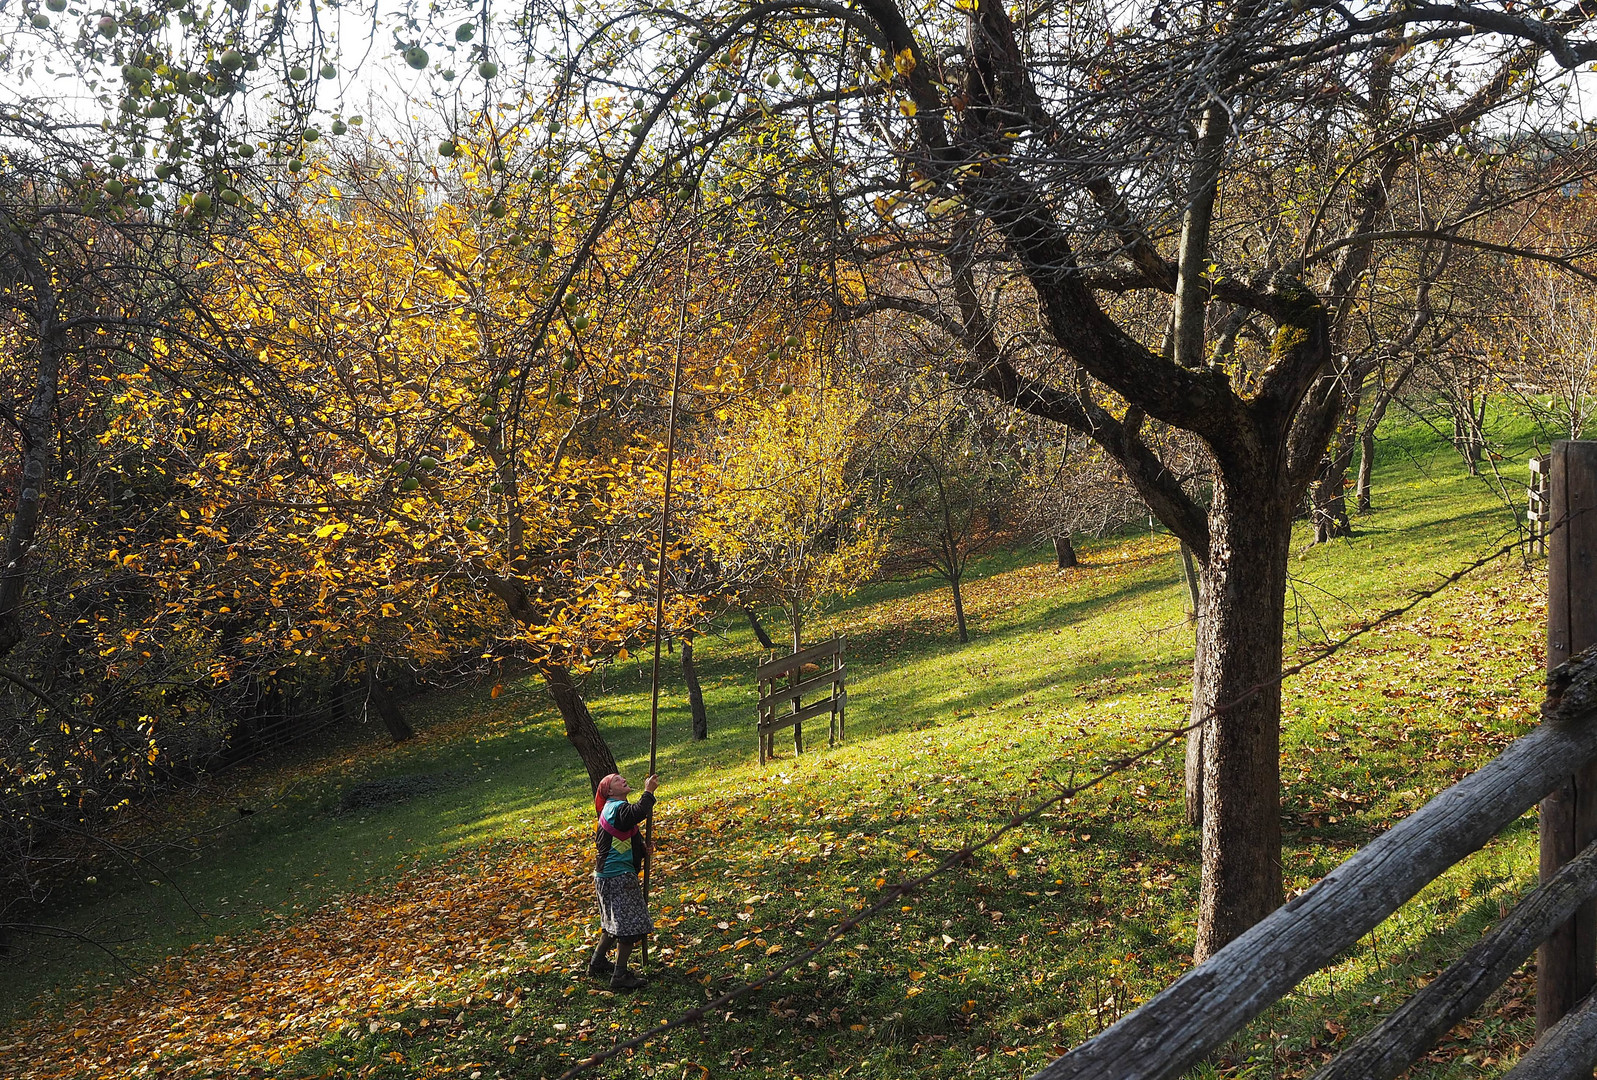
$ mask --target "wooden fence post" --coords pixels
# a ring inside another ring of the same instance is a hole
[[[1597,641],[1597,441],[1561,441],[1553,443],[1547,486],[1549,580],[1547,664],[1549,671]],[[1537,950],[1537,1033],[1539,1037],[1573,1009],[1592,988],[1597,974],[1597,901],[1588,901]],[[1540,879],[1545,882],[1597,836],[1597,762],[1570,777],[1540,803]]]

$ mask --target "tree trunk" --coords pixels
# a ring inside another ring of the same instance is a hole
[[[961,575],[956,575],[949,578],[953,596],[953,600],[959,643],[968,643],[969,638],[962,596],[961,581]]]
[[[589,776],[592,788],[596,791],[600,779],[619,771],[614,757],[591,715],[568,667],[551,664],[540,665],[539,670],[563,718],[568,740],[576,750]]]
[[[1184,582],[1187,588],[1188,602],[1187,616],[1189,622],[1197,620],[1200,604],[1200,590],[1198,573],[1190,545],[1183,539],[1180,543],[1180,554],[1182,562]]]
[[[1077,555],[1073,547],[1070,535],[1055,536],[1052,541],[1056,555],[1057,566],[1059,570],[1075,567],[1078,563]]]
[[[1357,485],[1357,512],[1362,515],[1371,512],[1371,487],[1375,449],[1375,433],[1389,406],[1407,380],[1417,368],[1418,360],[1409,362],[1388,385],[1378,390],[1360,433],[1360,462]]]
[[[1372,508],[1371,497],[1371,484],[1375,447],[1374,424],[1372,422],[1360,435],[1360,459],[1357,480],[1356,512],[1361,515],[1370,513]]]
[[[790,613],[792,633],[792,647],[794,654],[802,650],[802,610],[796,598]],[[794,724],[794,735],[795,753],[797,754],[802,746],[802,721]],[[802,669],[793,669],[790,680],[792,684],[796,685],[803,680]],[[802,701],[795,696],[792,700],[792,709],[796,712],[802,707]]]
[[[701,741],[708,739],[707,714],[694,657],[693,644],[691,637],[685,635],[682,639],[681,663],[685,681],[687,685],[692,719],[692,740]]]
[[[1255,483],[1217,482],[1210,520],[1210,551],[1202,574],[1195,672],[1194,714],[1208,718],[1202,729],[1202,885],[1195,957],[1201,961],[1274,910],[1282,900],[1279,753],[1280,678],[1287,561],[1290,543],[1292,510],[1267,464],[1261,463]]]
[[[368,697],[394,743],[406,741],[414,735],[414,731],[396,700],[383,684],[374,666],[369,661],[366,671],[366,689]]]
[[[747,617],[750,626],[762,648],[770,650],[775,648],[774,643],[761,623],[752,607],[745,606],[743,610]]]
[[[1201,723],[1206,712],[1200,681],[1203,675],[1202,655],[1194,655],[1193,698],[1188,717],[1189,728],[1186,739],[1184,765],[1185,816],[1188,825],[1198,829],[1203,823],[1204,777],[1204,743],[1207,725]]]
[[[1185,813],[1187,823],[1195,828],[1201,826],[1203,818],[1204,727],[1199,724],[1206,706],[1200,705],[1204,700],[1200,687],[1203,671],[1203,665],[1195,647],[1192,706],[1189,711],[1188,722],[1191,726],[1186,737],[1184,779]],[[1201,593],[1198,570],[1189,545],[1182,540],[1180,549],[1190,605],[1189,620],[1195,622],[1201,609]]]
[[[1353,534],[1346,505],[1347,472],[1351,465],[1358,434],[1358,416],[1365,374],[1356,374],[1356,384],[1351,387],[1328,454],[1315,480],[1312,491],[1312,516],[1315,532],[1315,543],[1323,543]]]
[[[1346,509],[1345,488],[1345,469],[1327,468],[1327,475],[1317,480],[1314,486],[1312,514],[1316,545],[1338,538],[1351,536],[1351,523]]]

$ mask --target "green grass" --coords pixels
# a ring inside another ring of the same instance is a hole
[[[485,684],[414,702],[422,736],[400,748],[381,747],[375,730],[306,764],[241,769],[201,805],[159,826],[186,853],[161,860],[205,918],[197,917],[155,873],[100,870],[54,918],[109,941],[141,968],[172,955],[152,987],[107,991],[119,977],[92,948],[36,941],[8,960],[6,1008],[17,1039],[139,1007],[183,1018],[182,988],[202,986],[190,968],[231,947],[273,950],[305,928],[419,894],[473,926],[472,887],[501,904],[519,888],[526,902],[498,925],[486,899],[468,950],[450,925],[416,931],[419,941],[455,941],[455,962],[415,966],[400,990],[339,1001],[310,1045],[240,1051],[274,1075],[555,1075],[583,1051],[703,1001],[706,994],[790,954],[902,874],[999,822],[1058,778],[1083,775],[1185,717],[1193,641],[1173,541],[1158,535],[1082,544],[1083,568],[1056,576],[1042,550],[1000,552],[977,565],[967,598],[974,640],[956,645],[947,590],[929,579],[874,584],[814,621],[813,632],[849,635],[849,744],[781,759],[760,773],[752,735],[754,642],[739,619],[698,646],[713,737],[694,744],[674,662],[661,716],[662,870],[655,903],[669,955],[649,991],[619,999],[580,978],[577,955],[593,929],[579,863],[551,865],[582,844],[590,811],[586,782],[539,685],[511,678],[497,699]],[[1080,797],[805,969],[722,1016],[612,1068],[612,1075],[718,1076],[1023,1076],[1154,993],[1186,967],[1195,919],[1197,839],[1182,820],[1178,747]],[[1282,740],[1288,888],[1304,888],[1386,825],[1489,756],[1533,718],[1541,664],[1541,578],[1512,555],[1286,684]],[[1290,656],[1512,538],[1514,509],[1428,430],[1412,422],[1383,432],[1374,513],[1351,538],[1315,548],[1299,533],[1287,630]],[[1334,967],[1312,978],[1204,1069],[1239,1076],[1305,1072],[1343,1033],[1364,1028],[1471,941],[1534,877],[1534,829],[1524,821],[1436,883]],[[637,779],[648,757],[648,667],[636,657],[591,686],[592,707],[624,768]],[[1516,983],[1425,1077],[1494,1075],[1529,1029]],[[446,774],[458,782],[427,797],[366,813],[335,814],[341,789],[373,775]],[[1519,481],[1532,429],[1507,414],[1493,417],[1494,435],[1521,455],[1498,466]],[[540,902],[568,913],[542,920]]]

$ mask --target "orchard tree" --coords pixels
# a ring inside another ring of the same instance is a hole
[[[526,325],[549,289],[551,255],[566,242],[559,201],[581,190],[495,182],[494,149],[461,140],[425,183],[438,202],[421,197],[403,164],[359,153],[312,163],[295,213],[265,219],[247,243],[220,246],[230,329],[247,337],[284,386],[285,414],[268,418],[275,446],[293,465],[276,467],[286,540],[307,550],[286,560],[285,578],[306,584],[298,611],[341,611],[307,620],[321,638],[387,648],[418,664],[455,654],[517,656],[541,672],[592,781],[616,770],[614,757],[582,696],[581,675],[627,652],[653,627],[653,567],[663,467],[659,419],[669,344],[657,334],[680,291],[678,278],[655,290],[620,291],[588,277],[563,295],[560,324],[543,352],[522,352]],[[666,631],[692,622],[696,597],[670,596]],[[593,265],[615,270],[649,255],[602,250]],[[687,375],[703,384],[715,376],[693,365]],[[660,227],[640,218],[634,238]],[[667,557],[680,558],[680,538]]]
[[[1003,530],[1005,511],[1012,507],[1019,484],[1020,465],[1012,441],[1000,438],[988,400],[961,400],[950,391],[891,403],[873,417],[878,443],[874,451],[875,466],[891,509],[889,550],[883,566],[889,572],[929,570],[949,586],[957,640],[967,644],[969,637],[962,587],[969,561],[1008,537]]]
[[[665,22],[606,9],[570,58],[569,101],[597,99],[619,81],[660,88],[634,97],[617,190],[645,144],[675,147],[675,161],[700,161],[728,148],[707,210],[730,216],[756,192],[787,199],[793,228],[765,233],[793,287],[854,321],[890,312],[921,319],[963,350],[955,378],[1015,408],[1088,434],[1113,457],[1154,513],[1189,546],[1202,568],[1193,714],[1202,719],[1191,776],[1202,781],[1203,872],[1196,954],[1204,957],[1280,904],[1279,688],[1286,567],[1293,519],[1346,405],[1343,317],[1377,255],[1393,243],[1428,239],[1489,249],[1502,246],[1487,228],[1513,191],[1433,220],[1425,200],[1393,197],[1444,155],[1487,177],[1487,130],[1527,111],[1567,108],[1557,75],[1597,56],[1597,46],[1579,37],[1591,15],[1579,5],[1531,17],[1500,7],[1418,5],[1360,15],[1327,4],[1241,3],[1217,13],[1204,6],[1031,12],[1019,25],[1000,3],[972,0],[953,13],[874,0],[843,6],[795,1],[738,9],[694,5]],[[1200,504],[1142,436],[1150,420],[1195,434],[1212,460],[1212,499]],[[1145,311],[1163,302],[1165,332],[1149,336]],[[1533,255],[1567,263],[1580,253],[1552,246]]]
[[[819,364],[795,366],[775,394],[746,395],[721,408],[715,436],[700,448],[715,486],[706,493],[707,511],[691,521],[692,532],[718,568],[718,575],[742,600],[780,605],[789,620],[793,652],[802,649],[805,619],[827,600],[849,592],[874,575],[884,552],[885,537],[870,476],[864,467],[870,405],[858,390],[834,378]]]

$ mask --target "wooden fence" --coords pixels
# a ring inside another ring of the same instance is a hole
[[[802,721],[825,714],[829,716],[829,745],[835,745],[843,740],[846,700],[844,653],[847,639],[837,636],[829,640],[761,664],[757,671],[759,690],[756,726],[761,766],[774,754],[774,732],[789,727],[793,727],[795,754],[803,751]],[[819,691],[827,695],[806,705],[802,702]]]
[[[1433,880],[1541,802],[1541,883],[1476,944],[1373,1029],[1352,1041],[1312,1076],[1314,1080],[1393,1080],[1429,1051],[1449,1030],[1472,1014],[1538,947],[1538,1042],[1507,1075],[1514,1080],[1590,1079],[1597,1064],[1597,993],[1590,992],[1597,969],[1592,915],[1597,894],[1597,564],[1597,443],[1560,443],[1544,463],[1552,530],[1549,557],[1548,691],[1540,726],[1363,848],[1309,889],[1185,974],[1133,1013],[1036,1073],[1034,1079],[1173,1080],[1208,1057],[1308,976],[1329,965]]]
[[[1549,511],[1547,495],[1548,473],[1550,469],[1550,458],[1531,457],[1528,462],[1531,480],[1527,487],[1527,523],[1530,539],[1530,548],[1532,552],[1546,553],[1546,539],[1551,518]]]

